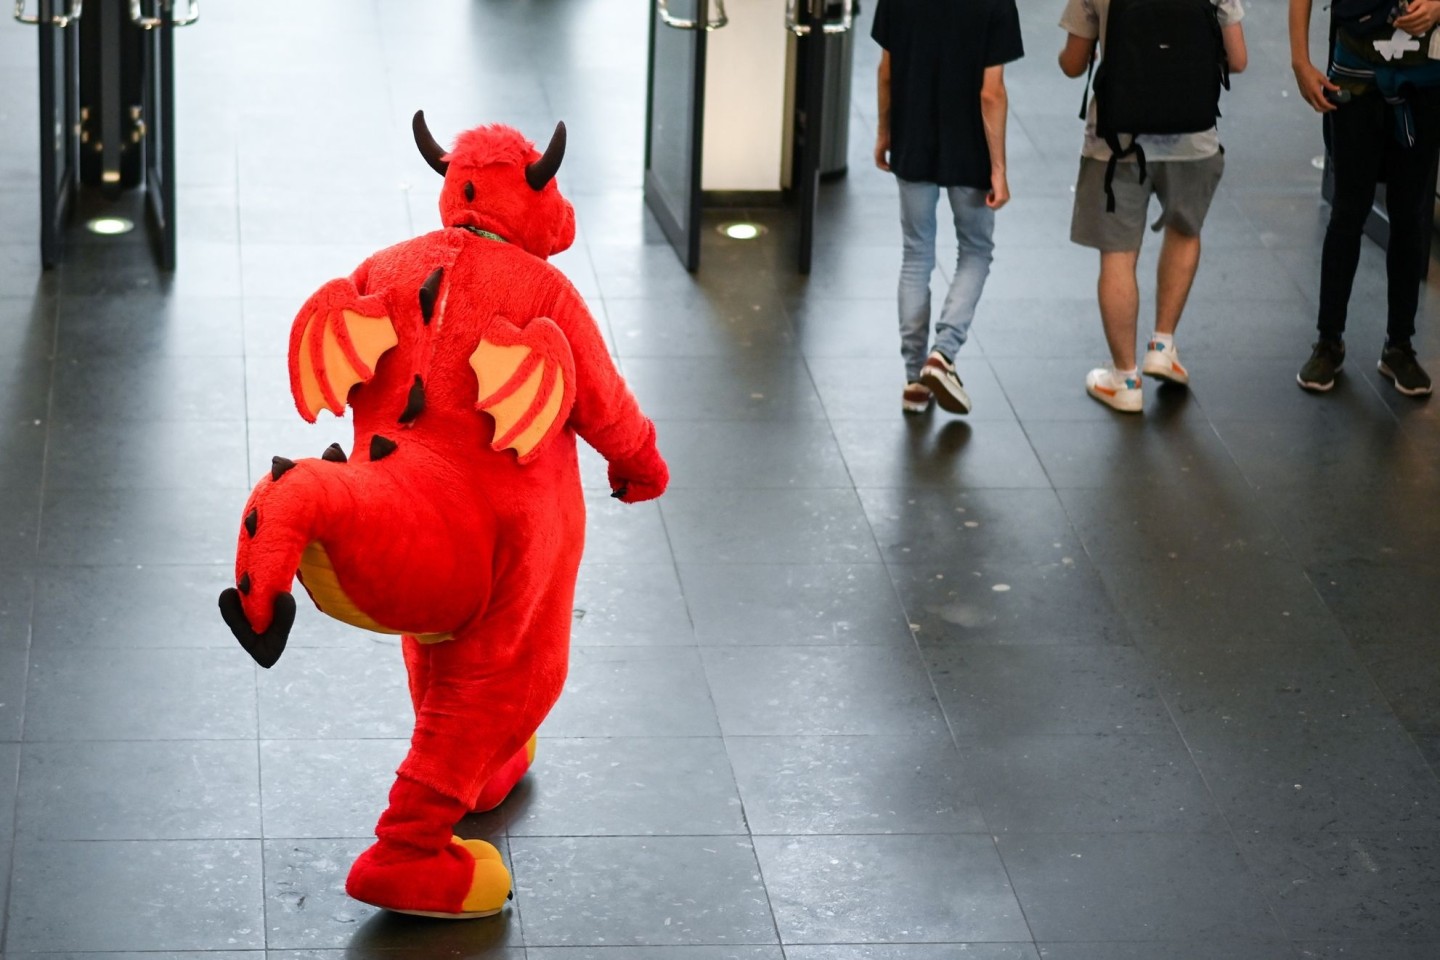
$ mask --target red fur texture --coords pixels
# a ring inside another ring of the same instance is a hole
[[[403,633],[417,725],[375,845],[357,862],[351,877],[351,892],[383,907],[456,913],[470,883],[465,851],[449,842],[454,820],[518,776],[515,759],[559,696],[566,675],[574,588],[584,542],[585,513],[575,439],[584,438],[611,463],[611,483],[627,502],[660,496],[669,478],[650,423],[621,378],[580,295],[545,258],[573,240],[574,214],[553,180],[535,192],[524,179],[524,166],[540,154],[508,127],[485,127],[462,134],[451,153],[440,204],[446,228],[377,252],[344,281],[331,281],[301,309],[292,343],[292,382],[302,414],[302,327],[319,314],[344,318],[346,310],[388,318],[398,339],[344,397],[354,412],[355,440],[347,462],[308,458],[261,480],[246,504],[235,567],[245,616],[256,633],[268,629],[277,595],[288,592],[308,547],[322,547],[344,599],[384,630]],[[477,408],[477,375],[469,363],[488,326],[498,318],[518,327],[546,317],[562,331],[574,368],[573,404],[561,428],[523,465],[513,450],[491,450],[496,422]],[[318,604],[333,603],[309,565],[301,578]],[[424,386],[422,412],[401,422],[413,406],[416,381]],[[440,270],[428,312],[422,287]],[[465,225],[492,231],[508,243],[474,234]]]

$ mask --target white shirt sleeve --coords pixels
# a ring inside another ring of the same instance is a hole
[[[1087,39],[1097,39],[1100,34],[1100,21],[1092,0],[1068,0],[1059,22],[1059,26],[1070,34]],[[1225,0],[1225,2],[1238,2],[1238,0]]]

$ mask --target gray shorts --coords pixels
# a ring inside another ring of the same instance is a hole
[[[1113,183],[1116,205],[1114,213],[1107,212],[1107,197],[1104,189],[1107,162],[1083,156],[1076,187],[1070,239],[1077,244],[1107,252],[1137,252],[1141,247],[1151,194],[1158,196],[1163,211],[1151,228],[1156,231],[1169,226],[1185,236],[1199,235],[1224,170],[1224,152],[1200,160],[1160,161],[1147,164],[1147,177],[1144,183],[1139,182],[1138,163],[1120,162]]]

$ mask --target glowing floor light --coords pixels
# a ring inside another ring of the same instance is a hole
[[[87,221],[87,229],[93,233],[107,236],[124,234],[134,229],[134,223],[128,219],[121,217],[98,217]]]
[[[749,240],[757,238],[767,231],[762,225],[745,222],[721,224],[719,231],[724,235],[732,239],[741,240]]]

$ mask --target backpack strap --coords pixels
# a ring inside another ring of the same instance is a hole
[[[1082,104],[1079,113],[1079,119],[1083,121],[1088,121],[1088,111],[1089,95],[1095,67],[1096,57],[1095,51],[1092,48],[1092,52],[1087,70],[1085,86],[1082,92]]]
[[[1111,152],[1111,156],[1107,164],[1105,180],[1105,191],[1107,200],[1106,213],[1115,213],[1116,203],[1113,187],[1113,182],[1120,161],[1125,157],[1134,156],[1138,166],[1140,183],[1144,183],[1147,176],[1147,167],[1146,154],[1137,137],[1132,137],[1129,147],[1121,147],[1118,134],[1106,134],[1105,140]]]

